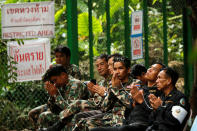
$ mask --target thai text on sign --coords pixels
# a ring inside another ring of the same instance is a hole
[[[13,71],[17,73],[17,80],[18,82],[36,80],[41,80],[42,76],[46,71],[49,67],[50,63],[50,40],[45,38],[42,39],[34,40],[28,40],[24,41],[24,45],[19,45],[16,41],[12,41],[8,42],[7,50],[8,52],[8,56],[12,57],[15,62],[18,63],[14,66],[18,69]]]
[[[12,39],[19,38],[17,39],[30,38],[49,37],[53,37],[54,35],[54,2],[43,2],[35,3],[37,2],[33,3],[15,4],[10,4],[2,5],[2,32],[2,38],[5,39]]]

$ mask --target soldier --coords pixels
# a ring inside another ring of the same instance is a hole
[[[68,74],[72,76],[74,78],[81,80],[82,78],[79,68],[75,65],[74,64],[70,64],[70,59],[71,53],[69,48],[65,46],[60,45],[60,46],[57,47],[54,51],[56,64],[62,64],[66,69],[67,67],[68,73]]]
[[[89,90],[94,94],[96,93],[101,96],[104,96],[104,92],[105,94],[106,89],[109,85],[109,83],[111,79],[110,73],[108,69],[108,56],[105,54],[100,55],[98,58],[97,58],[95,63],[96,65],[97,70],[100,76],[101,76],[105,79],[103,80],[101,80],[98,84],[92,83],[94,82],[89,82],[87,85]]]
[[[156,97],[154,94],[150,94],[149,97],[151,105],[155,111],[151,113],[150,119],[152,125],[146,130],[149,131],[155,130],[170,131],[179,130],[179,131],[183,130],[184,127],[190,114],[190,106],[188,101],[185,95],[176,89],[175,85],[178,79],[178,73],[171,68],[165,68],[158,74],[158,78],[156,82],[158,90],[162,90],[162,94],[160,97]]]
[[[57,115],[66,107],[75,100],[82,99],[87,99],[89,94],[86,88],[85,84],[82,83],[78,80],[74,79],[70,79],[68,74],[67,73],[67,69],[62,66],[63,65],[53,65],[52,66],[49,70],[48,68],[47,72],[44,74],[43,79],[44,83],[45,81],[45,88],[48,92],[50,96],[47,105],[52,113],[52,114],[56,116]],[[44,112],[39,116],[41,117],[40,120],[42,121],[42,125],[46,121],[42,120],[42,114],[46,113]],[[52,118],[49,118],[50,116],[46,119],[49,120]],[[48,125],[49,124],[47,120],[47,122],[46,125]]]
[[[76,130],[86,130],[99,126],[105,126],[120,125],[122,124],[122,120],[124,117],[124,112],[126,108],[129,108],[129,94],[126,88],[128,85],[132,83],[132,79],[129,79],[130,71],[130,60],[122,56],[120,57],[115,57],[114,60],[113,67],[112,86],[109,89],[104,100],[101,105],[100,110],[102,111],[102,115],[95,115],[90,117],[84,118],[83,118],[77,123],[78,127],[77,126]]]
[[[81,79],[81,74],[78,67],[76,65],[72,64],[70,64],[70,59],[71,53],[69,48],[65,46],[61,46],[61,45],[57,47],[54,51],[55,56],[55,60],[57,64],[60,64],[67,68],[67,74],[68,74],[73,77],[77,79]],[[43,104],[45,105],[42,105],[31,110],[28,114],[30,120],[35,129],[39,128],[38,127],[38,123],[37,123],[39,116],[42,112],[45,112],[45,114],[49,114],[51,113],[49,109],[48,108],[47,104]],[[52,68],[52,65],[51,66]]]

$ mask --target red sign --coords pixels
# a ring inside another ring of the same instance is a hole
[[[18,41],[12,41],[8,42],[8,48],[7,46],[8,56],[9,56],[13,58],[13,59],[17,64],[15,65],[17,69],[15,72],[17,73],[17,81],[21,82],[24,81],[37,80],[41,80],[42,75],[44,74],[49,67],[50,63],[50,40],[48,39],[39,39],[37,40],[28,40],[24,41],[24,45],[20,45],[16,42]]]

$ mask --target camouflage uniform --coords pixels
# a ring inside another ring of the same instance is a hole
[[[104,99],[104,97],[99,96],[96,92],[92,97],[87,100],[78,100],[72,103],[64,110],[59,114],[61,115],[59,115],[61,119],[65,118],[69,116],[77,113],[80,112],[92,110],[96,110],[99,109],[100,105]],[[106,87],[106,90],[108,90],[109,86],[111,83],[110,84],[111,77],[110,77],[107,79],[103,80],[98,83],[98,85],[105,87]],[[64,130],[67,131],[67,130],[71,130],[74,125],[72,124],[75,123],[75,118],[73,118],[71,123],[67,124]]]
[[[81,131],[91,129],[95,127],[102,126],[107,126],[122,125],[124,117],[124,113],[126,109],[130,107],[130,101],[129,90],[125,88],[132,83],[132,79],[130,78],[128,82],[123,84],[122,87],[110,87],[108,91],[108,95],[105,98],[101,105],[101,108],[100,108],[104,114],[100,117],[94,117],[83,118],[78,122],[76,124],[76,129]]]
[[[68,70],[68,74],[72,76],[73,78],[81,80],[82,78],[81,71],[80,73],[79,67],[73,64],[71,64],[66,67]]]
[[[38,128],[38,126],[37,122],[40,114],[44,112],[46,112],[43,114],[50,114],[51,112],[47,105],[48,104],[44,104],[44,105],[39,106],[31,110],[28,115],[29,115],[29,116],[30,121],[36,130]],[[81,79],[81,74],[79,69],[76,65],[72,64],[71,64],[67,67],[68,69],[69,78],[72,78]]]
[[[68,105],[75,101],[80,99],[84,99],[84,100],[88,98],[90,93],[88,91],[86,86],[78,80],[74,79],[69,79],[69,80],[68,84],[64,87],[59,89],[58,93],[56,97],[57,98],[51,97],[50,96],[48,107],[49,105],[50,111],[53,113],[46,112],[48,113],[43,113],[39,116],[39,120],[38,121],[40,126],[42,127],[46,127],[51,126],[48,124],[55,122],[59,119],[59,116],[58,116],[60,112],[61,111],[67,108]]]

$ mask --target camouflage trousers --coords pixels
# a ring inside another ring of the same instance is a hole
[[[63,119],[68,117],[72,115],[74,116],[71,122],[64,126],[66,127],[62,130],[65,131],[71,131],[72,129],[75,125],[76,122],[77,124],[78,119],[79,119],[77,115],[74,115],[80,112],[84,112],[92,110],[95,110],[96,108],[96,106],[94,102],[90,100],[76,100],[76,101],[70,104],[66,109],[61,112],[60,113],[59,115],[60,119]]]
[[[112,113],[104,113],[101,115],[95,115],[90,117],[84,118],[83,118],[76,123],[74,129],[74,131],[88,131],[93,128],[98,127],[106,127],[117,126],[121,126],[122,124],[123,118],[124,120],[124,115],[119,115]]]
[[[47,112],[44,112],[41,114],[40,115],[38,122],[40,128],[47,128],[53,125],[60,120],[60,119],[59,115],[57,115],[49,111],[45,111]],[[64,128],[65,129],[60,130],[63,131],[72,131],[73,126],[72,122],[73,124],[74,122],[73,123],[74,119],[72,119],[71,122],[67,122]]]
[[[48,108],[47,104],[45,104],[40,106],[39,106],[31,110],[28,114],[30,122],[31,122],[35,129],[39,128],[38,127],[38,121],[40,114],[50,109]]]
[[[38,126],[41,128],[48,128],[48,127],[53,125],[55,123],[60,119],[59,116],[59,115],[52,113],[49,109],[48,111],[42,112],[39,116],[38,122]]]
[[[59,113],[61,114],[59,115],[61,119],[65,118],[71,115],[76,114],[80,112],[92,110],[96,109],[96,106],[93,101],[85,100],[77,100],[75,101],[69,105],[66,109]]]

